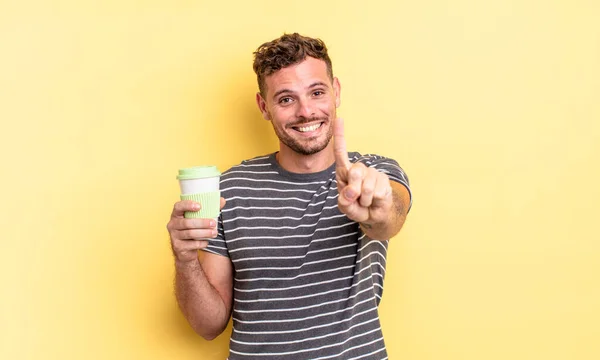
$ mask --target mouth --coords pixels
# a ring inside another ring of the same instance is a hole
[[[304,124],[301,126],[292,126],[292,129],[296,130],[296,131],[301,133],[306,134],[312,133],[318,131],[322,126],[324,122],[317,122],[319,123],[309,124]]]

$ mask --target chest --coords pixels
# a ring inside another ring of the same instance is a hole
[[[350,267],[355,262],[359,233],[358,225],[340,212],[337,206],[338,192],[334,181],[292,187],[278,187],[271,185],[264,185],[259,188],[249,188],[245,186],[234,186],[224,192],[228,205],[222,212],[226,245],[238,279],[262,277],[266,276],[281,278],[297,277],[304,273],[316,273],[338,267]]]

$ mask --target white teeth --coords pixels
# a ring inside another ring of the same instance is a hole
[[[321,126],[321,123],[319,123],[317,124],[305,127],[300,127],[297,129],[301,132],[306,132],[313,131],[317,129]]]

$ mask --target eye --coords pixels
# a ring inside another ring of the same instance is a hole
[[[315,90],[317,91],[313,92],[313,96],[319,97],[320,96],[324,95],[325,93],[324,91],[320,90]]]
[[[294,100],[290,97],[284,97],[280,98],[278,102],[281,104],[287,104],[293,101]]]

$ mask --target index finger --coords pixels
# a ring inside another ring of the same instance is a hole
[[[342,118],[337,118],[334,122],[333,128],[334,146],[334,154],[336,163],[336,167],[342,167],[348,169],[351,165],[348,157],[348,153],[346,149],[346,144],[344,134],[344,126]]]
[[[174,218],[183,218],[186,211],[196,211],[200,210],[201,207],[199,203],[189,200],[184,200],[182,201],[176,202],[173,208],[172,214],[171,217]]]

